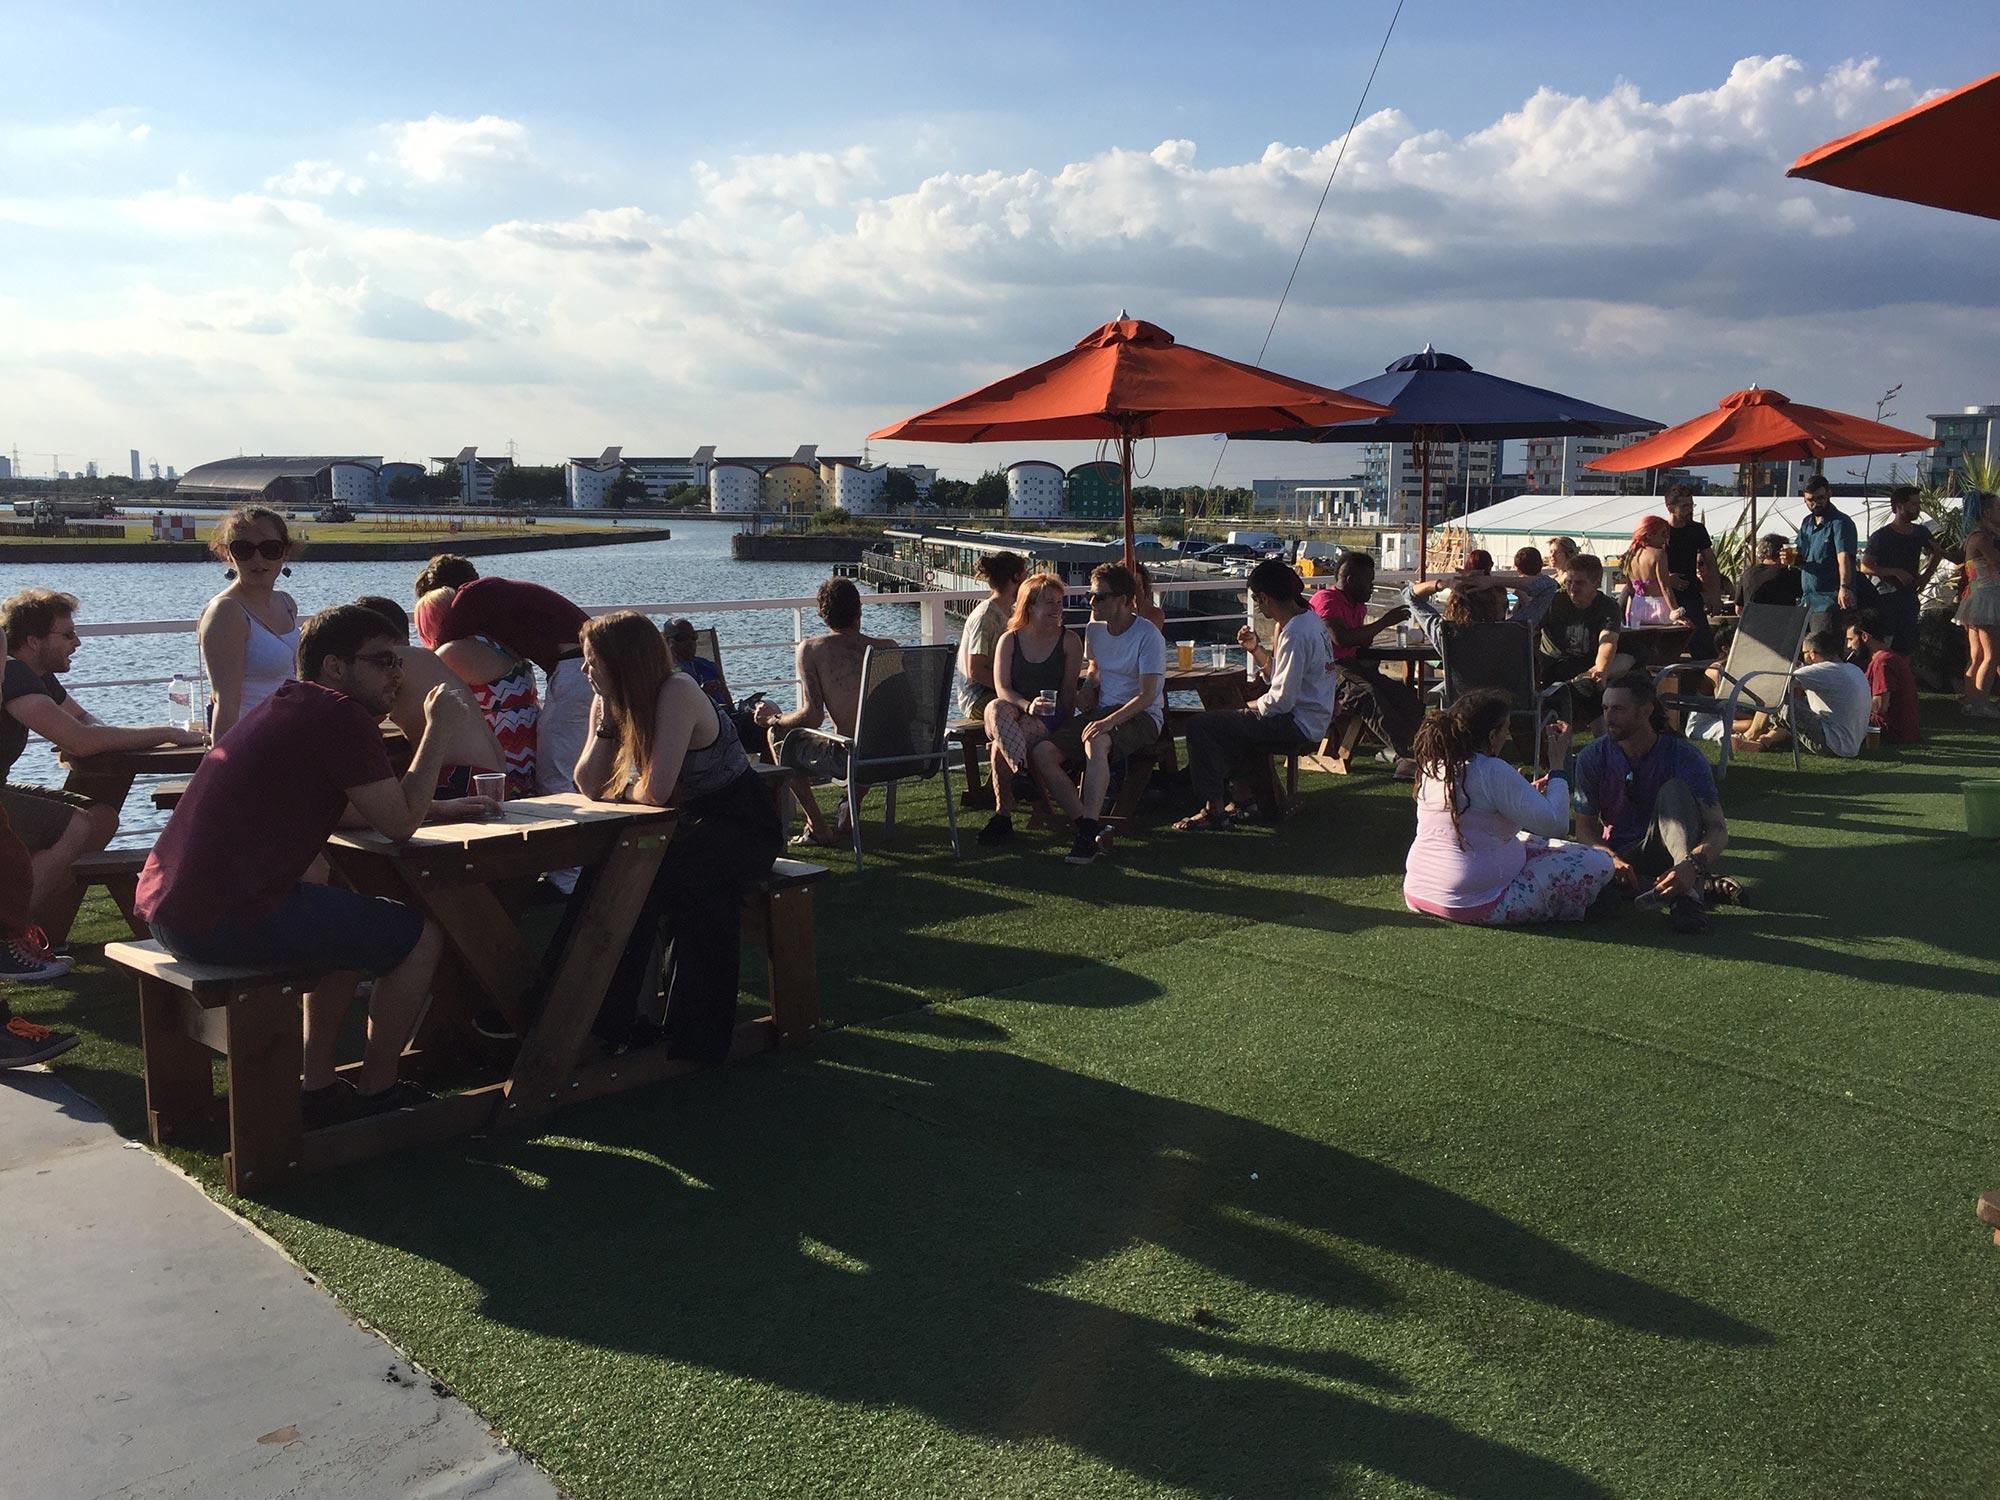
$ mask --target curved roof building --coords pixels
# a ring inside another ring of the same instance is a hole
[[[260,499],[271,503],[308,504],[333,497],[333,471],[336,466],[365,466],[378,471],[383,463],[380,456],[337,455],[333,456],[263,456],[230,458],[200,465],[181,476],[175,493],[183,499],[211,499],[225,503],[250,503]]]

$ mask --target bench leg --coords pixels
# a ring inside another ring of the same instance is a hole
[[[966,787],[961,795],[961,808],[978,809],[991,801],[991,795],[982,782],[980,763],[988,751],[984,741],[976,745],[969,740],[961,739],[959,743],[962,759]]]
[[[226,1012],[230,1148],[224,1160],[230,1190],[242,1197],[266,1191],[299,1175],[302,1150],[302,1025],[298,987],[290,985],[258,988],[230,1000]]]
[[[211,1050],[187,1035],[181,1023],[181,998],[178,991],[155,978],[140,978],[142,1049],[149,1135],[157,1146],[191,1138],[210,1118],[214,1105]]]
[[[771,892],[765,899],[765,933],[768,993],[782,1045],[793,1045],[809,1041],[819,1028],[819,1003],[812,898],[809,888]]]
[[[108,894],[123,917],[135,939],[142,941],[150,941],[152,936],[149,926],[137,916],[135,910],[137,874],[108,877],[103,883]]]

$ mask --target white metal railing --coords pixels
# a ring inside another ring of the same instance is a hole
[[[816,596],[788,596],[746,600],[692,601],[597,604],[579,606],[593,617],[626,609],[651,617],[734,614],[786,610],[792,615],[792,636],[779,640],[728,640],[722,643],[734,650],[793,648],[807,637],[807,612],[817,610]],[[919,612],[919,644],[951,643],[957,639],[946,613],[949,604],[984,599],[984,589],[862,594],[863,607],[914,606]],[[89,637],[192,633],[197,620],[158,620],[150,621],[78,623],[78,636]],[[1246,588],[1241,578],[1163,581],[1156,590],[1165,597],[1185,593],[1230,591],[1243,596]],[[71,687],[84,691],[114,688],[160,686],[173,680],[168,676],[70,683]],[[1169,624],[1233,618],[1235,610],[1220,614],[1168,615]],[[732,686],[767,687],[793,681],[792,677],[739,683],[732,677]],[[1071,598],[1087,593],[1087,584],[1066,589]],[[1249,602],[1245,595],[1243,617],[1248,618]]]

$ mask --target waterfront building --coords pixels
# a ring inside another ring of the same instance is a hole
[[[1429,459],[1430,489],[1423,502],[1432,524],[1440,523],[1466,505],[1469,484],[1471,507],[1476,509],[1482,495],[1488,503],[1498,495],[1504,443],[1498,440],[1431,443]],[[1399,443],[1371,443],[1364,446],[1363,505],[1384,514],[1386,524],[1400,526],[1417,524],[1423,470],[1416,444]]]
[[[1303,483],[1291,493],[1287,515],[1315,524],[1352,529],[1381,526],[1385,521],[1379,511],[1370,510],[1364,503],[1362,486],[1356,484],[1316,485]]]
[[[608,502],[609,491],[627,471],[619,447],[606,448],[598,459],[569,458],[564,465],[564,500],[567,507],[573,509],[602,509]]]
[[[1069,471],[1067,478],[1067,513],[1072,519],[1121,520],[1123,513],[1123,493],[1121,468],[1116,462],[1096,460],[1077,465]]]
[[[1952,475],[1957,474],[1960,490],[1966,486],[1965,467],[1968,460],[1990,465],[2000,463],[2000,405],[1969,405],[1954,413],[1928,415],[1933,425],[1935,446],[1931,456],[1931,482],[1939,485]]]
[[[781,513],[803,513],[818,509],[823,501],[817,465],[797,458],[774,464],[763,471],[760,484],[760,503],[764,509]]]
[[[1065,475],[1059,466],[1049,462],[1028,460],[1009,464],[1004,472],[1007,486],[1007,514],[1010,519],[1055,519],[1063,514]]]
[[[846,460],[834,460],[820,466],[823,478],[831,470],[828,492],[833,507],[855,514],[878,514],[884,510],[883,493],[884,484],[890,470],[886,467],[873,467]]]
[[[1350,482],[1331,478],[1315,479],[1271,479],[1255,479],[1251,483],[1251,509],[1254,514],[1276,514],[1287,518],[1305,509],[1299,497],[1301,491],[1310,491],[1319,496],[1353,487]]]
[[[746,514],[760,509],[762,472],[748,462],[722,461],[714,464],[708,472],[709,511],[718,514]]]
[[[515,461],[512,457],[479,458],[476,447],[466,447],[453,457],[432,457],[430,461],[432,472],[439,473],[455,470],[459,480],[458,503],[470,506],[483,506],[492,504],[492,481],[498,473],[513,466]]]
[[[205,463],[180,477],[170,467],[167,477],[178,480],[177,496],[185,500],[204,500],[227,506],[260,502],[275,505],[313,505],[336,498],[333,471],[337,466],[351,473],[363,469],[376,476],[383,465],[380,457],[348,456],[244,456]],[[398,465],[401,470],[416,471],[417,465]]]

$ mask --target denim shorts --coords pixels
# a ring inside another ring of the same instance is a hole
[[[300,882],[272,913],[258,918],[226,917],[199,934],[154,922],[150,926],[156,940],[177,958],[203,963],[298,967],[325,971],[352,970],[371,976],[387,975],[407,958],[421,935],[425,917],[415,908],[392,900],[362,895],[346,888]]]

